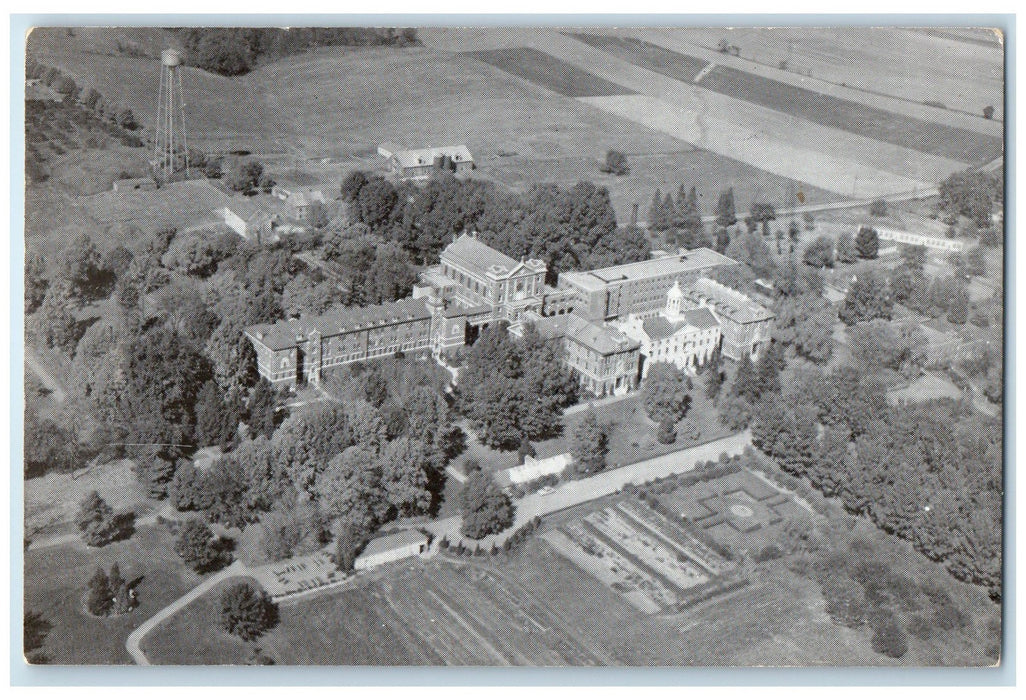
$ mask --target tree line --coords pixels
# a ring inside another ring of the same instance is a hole
[[[618,228],[608,189],[589,182],[580,182],[568,189],[554,184],[536,184],[522,195],[501,191],[492,183],[476,180],[462,180],[446,173],[439,173],[421,187],[408,182],[395,184],[387,179],[354,170],[342,181],[341,194],[355,219],[386,240],[398,242],[417,262],[428,264],[435,261],[443,248],[462,231],[478,230],[482,241],[515,259],[525,256],[544,260],[549,267],[548,282],[554,284],[559,271],[597,268],[646,258],[651,250],[644,232],[634,227]]]

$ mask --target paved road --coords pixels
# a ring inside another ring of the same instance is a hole
[[[245,575],[247,570],[244,564],[237,560],[226,568],[216,573],[183,596],[161,610],[157,614],[145,621],[130,634],[126,642],[126,648],[136,664],[144,666],[152,665],[140,648],[140,641],[160,623],[178,612],[190,603],[211,590],[224,580],[234,577]]]
[[[629,481],[637,484],[657,478],[691,471],[699,461],[716,460],[723,451],[730,455],[740,454],[751,441],[751,434],[747,430],[722,439],[604,472],[592,477],[563,484],[548,495],[532,494],[516,501],[517,512],[514,525],[503,532],[480,540],[479,544],[484,548],[490,548],[492,544],[501,545],[510,534],[536,516],[542,516],[617,492]],[[425,527],[434,534],[437,542],[444,536],[454,545],[464,539],[459,531],[461,518],[451,517],[427,523]],[[464,543],[473,546],[474,541],[468,540]]]

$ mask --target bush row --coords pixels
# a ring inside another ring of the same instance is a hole
[[[465,545],[461,542],[453,546],[445,535],[439,542],[439,546],[442,551],[452,556],[471,557],[497,556],[501,553],[509,554],[518,551],[523,544],[540,526],[542,521],[540,516],[536,516],[509,535],[501,547],[495,544],[489,549],[483,548],[479,542],[472,548]]]

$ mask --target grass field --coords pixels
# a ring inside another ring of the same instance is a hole
[[[217,590],[203,597],[148,635],[142,647],[154,663],[229,663],[244,658],[251,646],[259,646],[279,664],[393,665],[594,665],[606,660],[577,641],[558,618],[534,600],[533,594],[512,582],[497,571],[473,564],[429,561],[394,566],[375,573],[358,588],[317,596],[280,606],[281,623],[250,646],[217,630]]]
[[[791,72],[899,98],[921,102],[938,102],[982,118],[982,108],[988,104],[995,107],[995,119],[1002,119],[1003,83],[1002,51],[993,34],[984,30],[983,41],[965,41],[966,37],[979,40],[980,35],[948,30],[853,27],[807,30],[799,28],[711,28],[676,29],[673,34],[682,43],[714,50],[721,38],[741,48],[741,58],[773,70],[786,60]],[[669,36],[670,32],[662,31],[661,36]]]
[[[671,78],[685,82],[693,82],[703,69],[709,65],[708,61],[672,51],[660,46],[633,37],[589,34],[576,32],[569,35],[591,46],[610,53],[639,67],[658,72]]]
[[[715,65],[702,78],[700,87],[823,125],[930,154],[970,163],[986,163],[1002,153],[1002,138],[913,118],[785,83],[766,76],[740,70],[729,66]],[[690,83],[710,62],[631,37],[619,37],[604,35],[574,34],[575,38],[648,70]]]
[[[126,638],[138,625],[197,584],[201,578],[184,568],[178,556],[173,553],[173,536],[164,526],[142,526],[129,540],[94,549],[75,544],[25,552],[25,608],[39,612],[54,625],[46,640],[43,650],[50,664],[128,664],[132,661],[125,648]],[[139,598],[139,607],[124,616],[102,619],[94,618],[86,613],[83,603],[88,581],[99,565],[108,570],[114,562],[118,563],[123,577],[130,581],[141,578],[136,588]]]
[[[472,57],[495,66],[501,70],[550,90],[564,97],[587,97],[634,94],[632,90],[596,76],[578,67],[542,52],[528,47],[511,48],[472,52]]]

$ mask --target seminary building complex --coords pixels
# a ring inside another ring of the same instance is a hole
[[[646,373],[646,362],[671,362],[688,372],[707,361],[717,348],[736,361],[746,354],[754,359],[769,341],[774,314],[743,294],[703,276],[704,272],[737,262],[706,248],[654,253],[652,259],[595,270],[562,273],[555,288],[545,284],[547,265],[539,259],[516,260],[482,243],[475,234],[463,233],[442,251],[439,264],[424,271],[410,298],[370,307],[339,307],[319,316],[296,318],[248,327],[245,332],[256,350],[259,374],[278,387],[320,382],[322,371],[342,365],[405,353],[431,352],[437,358],[472,342],[481,328],[500,321],[508,323],[511,334],[522,335],[525,324],[532,324],[544,338],[563,344],[565,362],[576,372],[584,388],[597,395],[622,393],[634,388]]]

